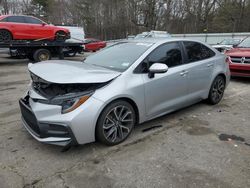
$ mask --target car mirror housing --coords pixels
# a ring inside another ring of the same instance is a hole
[[[166,64],[160,63],[154,63],[154,64],[150,66],[149,71],[149,78],[153,78],[155,74],[166,73],[168,70],[168,66]]]

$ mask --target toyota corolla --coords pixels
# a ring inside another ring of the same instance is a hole
[[[97,140],[108,145],[119,144],[129,136],[135,125],[177,110],[206,99],[211,104],[216,104],[220,102],[230,78],[229,66],[226,57],[214,49],[203,43],[194,41],[173,39],[169,39],[157,40],[126,41],[118,43],[88,57],[82,62],[76,62],[63,60],[59,61],[50,61],[33,64],[28,66],[32,81],[26,95],[19,102],[24,126],[31,135],[40,142],[64,146],[75,144],[86,144]]]

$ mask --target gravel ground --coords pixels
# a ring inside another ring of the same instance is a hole
[[[29,81],[29,77],[27,69],[27,60],[19,61],[1,58],[0,63],[0,151],[0,184],[2,188],[13,187],[112,187],[160,187],[211,188],[250,187],[250,146],[238,141],[220,141],[218,135],[222,133],[244,137],[246,143],[250,143],[250,79],[233,79],[226,91],[224,99],[218,106],[210,106],[203,102],[143,124],[137,126],[128,140],[118,146],[108,147],[95,143],[71,148],[68,152],[63,152],[61,147],[42,144],[33,139],[21,125],[18,100],[23,94]],[[159,126],[159,128],[144,131],[152,126]],[[81,59],[81,56],[74,59]]]

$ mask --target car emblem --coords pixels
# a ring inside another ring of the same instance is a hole
[[[246,58],[244,57],[241,58],[241,63],[244,64]]]

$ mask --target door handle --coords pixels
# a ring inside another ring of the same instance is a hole
[[[212,67],[213,65],[213,63],[209,63],[208,65],[207,63],[207,67]]]
[[[184,75],[188,74],[188,71],[185,70],[180,73],[181,76],[186,76]]]

